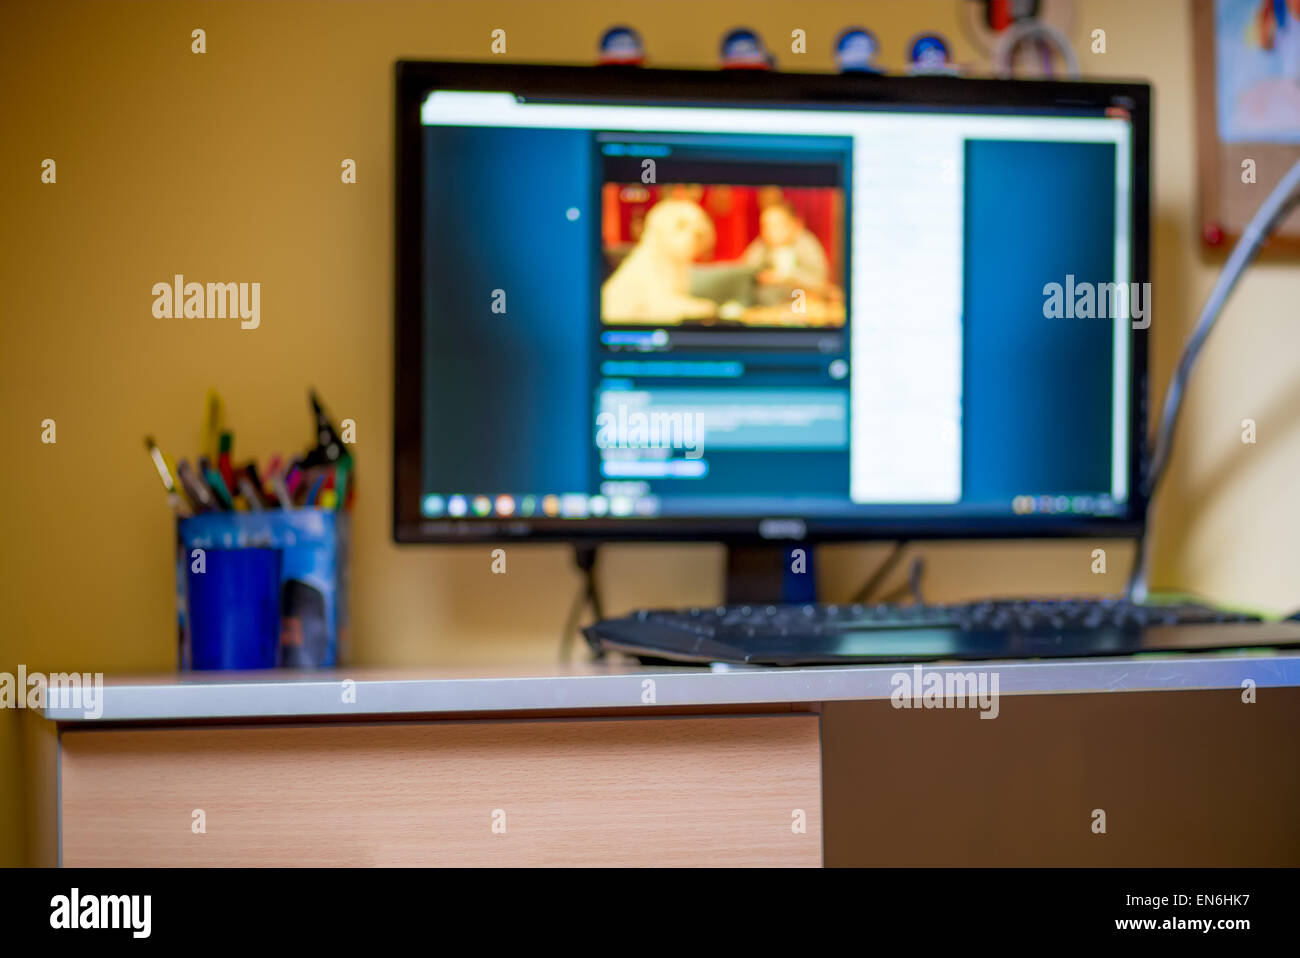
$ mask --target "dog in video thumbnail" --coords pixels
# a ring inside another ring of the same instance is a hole
[[[608,321],[656,323],[679,323],[695,319],[706,319],[716,315],[717,305],[713,300],[690,294],[692,263],[715,246],[716,234],[712,221],[700,206],[688,199],[664,199],[650,208],[643,218],[639,239],[602,288],[602,316]]]
[[[843,327],[846,313],[842,276],[845,227],[843,194],[840,188],[672,184],[653,185],[606,183],[602,199],[602,244],[607,278],[601,289],[601,317],[605,325],[671,325],[690,324],[756,327]]]

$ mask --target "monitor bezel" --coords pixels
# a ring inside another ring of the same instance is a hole
[[[793,539],[808,541],[944,538],[1134,537],[1141,533],[1149,505],[1143,480],[1148,460],[1147,409],[1147,329],[1130,329],[1129,497],[1126,510],[1114,516],[1037,515],[919,519],[810,518],[806,516],[667,518],[497,518],[429,519],[421,515],[422,370],[421,227],[423,196],[421,106],[429,92],[439,89],[492,92],[508,91],[534,97],[599,96],[726,102],[763,101],[999,109],[1122,108],[1130,113],[1132,133],[1131,281],[1144,284],[1150,281],[1150,85],[1139,81],[1080,82],[866,74],[811,74],[745,70],[684,70],[405,60],[395,63],[395,270],[393,539],[400,543],[659,541],[715,541],[741,543]]]

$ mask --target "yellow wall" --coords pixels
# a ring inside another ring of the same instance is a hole
[[[492,576],[485,548],[397,547],[390,542],[392,63],[396,58],[486,58],[491,29],[507,29],[509,60],[590,62],[599,31],[618,20],[640,28],[656,65],[707,67],[724,29],[745,23],[765,35],[785,69],[830,70],[832,37],[844,26],[859,21],[877,30],[888,68],[901,68],[905,41],[923,27],[943,30],[965,62],[979,62],[956,26],[957,1],[795,2],[606,2],[14,3],[0,11],[0,98],[5,105],[0,153],[0,391],[3,413],[0,670],[163,670],[175,662],[170,518],[140,439],[148,431],[177,457],[197,448],[205,388],[222,390],[241,454],[289,450],[309,440],[305,388],[316,384],[336,415],[357,421],[360,478],[353,585],[355,656],[359,664],[430,664],[548,658],[576,583],[563,547],[514,547],[507,576]],[[1300,269],[1279,260],[1256,268],[1242,284],[1197,378],[1159,527],[1156,584],[1282,611],[1300,605],[1294,467],[1300,460],[1294,328]],[[1072,34],[1088,74],[1151,78],[1156,83],[1154,372],[1159,390],[1217,266],[1201,260],[1196,241],[1191,38],[1183,0],[1092,0],[1075,4]],[[1121,586],[1127,550],[1115,543],[1107,576],[1089,574],[1091,542],[927,545],[929,592],[938,599],[1000,593],[1112,591]],[[602,559],[607,608],[711,601],[717,593],[720,550],[712,545],[613,548]],[[41,722],[0,712],[0,865],[48,857],[48,838],[33,827],[39,794],[24,770],[43,768]],[[174,274],[262,282],[262,328],[153,319],[150,287]],[[845,595],[882,553],[882,546],[834,548],[822,574],[828,597]],[[808,54],[794,57],[782,42],[796,26],[809,34]],[[1088,54],[1086,37],[1095,26],[1107,30],[1107,54]],[[357,161],[358,184],[342,186],[338,166],[345,156]],[[1258,445],[1239,443],[1240,420],[1258,420]],[[190,31],[206,29],[208,53],[190,53]],[[38,181],[46,156],[57,160],[57,185]],[[57,420],[57,444],[40,443],[40,422]]]

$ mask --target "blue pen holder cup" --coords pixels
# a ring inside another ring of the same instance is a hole
[[[313,508],[292,510],[237,513],[205,513],[178,521],[177,583],[180,669],[185,670],[246,670],[278,667],[321,668],[338,665],[347,636],[347,514]]]
[[[187,578],[191,664],[194,670],[246,670],[272,668],[277,664],[280,633],[280,587],[282,554],[279,550],[266,548],[208,549],[191,566]]]

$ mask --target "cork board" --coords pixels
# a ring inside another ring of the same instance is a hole
[[[1201,241],[1209,248],[1230,249],[1264,198],[1300,156],[1300,3],[1288,0],[1190,0],[1193,27]],[[1300,209],[1288,216],[1265,249],[1294,255],[1300,252]]]

